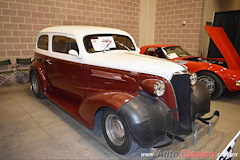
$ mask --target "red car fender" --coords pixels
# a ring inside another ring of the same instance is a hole
[[[36,73],[39,79],[40,83],[41,87],[40,85],[41,93],[42,93],[46,95],[50,85],[49,84],[47,80],[46,81],[46,76],[44,71],[41,66],[41,64],[37,61],[33,61],[30,67],[30,76],[28,77],[31,77],[31,75],[34,71]]]
[[[237,91],[237,89],[235,85],[236,81],[240,79],[240,75],[237,73],[229,69],[214,64],[208,63],[195,62],[187,61],[189,63],[185,64],[183,65],[185,65],[190,68],[191,68],[191,71],[197,73],[205,71],[214,73],[222,80],[226,87],[229,91]],[[198,63],[198,65],[194,64],[197,63]],[[235,87],[236,89],[236,90],[234,89]]]
[[[138,95],[135,93],[131,93],[115,91],[104,91],[96,93],[90,95],[84,99],[79,108],[79,114],[83,120],[84,119],[91,127],[89,128],[92,129],[94,128],[94,118],[96,113],[99,109],[103,107],[107,107],[111,108],[116,111],[122,106],[129,101],[136,97]]]
[[[229,69],[223,69],[225,70],[220,70],[216,71],[217,73],[224,83],[227,89],[232,92],[237,91],[239,91],[239,87],[237,86],[236,85],[236,81],[240,80],[240,73],[234,71]]]

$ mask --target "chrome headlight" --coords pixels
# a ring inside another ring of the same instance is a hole
[[[190,79],[191,85],[195,85],[198,79],[197,74],[195,73],[190,73]]]
[[[236,82],[236,86],[240,86],[240,80],[239,80],[237,81]]]
[[[158,96],[162,96],[165,92],[166,90],[166,86],[164,82],[160,80],[159,81],[158,80],[154,86],[154,95],[160,97]]]

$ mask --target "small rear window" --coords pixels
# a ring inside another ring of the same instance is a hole
[[[38,38],[37,47],[37,48],[41,49],[48,50],[48,35],[42,35]]]

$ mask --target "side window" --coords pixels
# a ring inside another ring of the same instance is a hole
[[[161,58],[166,58],[161,48],[159,47],[160,48],[154,47],[150,47],[150,49],[149,47],[145,53],[147,55],[149,55]]]
[[[162,58],[166,58],[166,57],[161,48],[159,46],[159,48],[155,50],[155,53],[157,57]]]
[[[48,35],[42,35],[38,38],[37,47],[37,48],[41,49],[48,50]]]
[[[68,54],[68,51],[72,49],[76,50],[79,54],[79,50],[77,44],[75,40],[71,38],[63,36],[53,36],[52,49],[54,52],[58,52],[66,54]]]
[[[155,56],[155,50],[158,48],[154,47],[149,47],[144,54],[148,55]]]

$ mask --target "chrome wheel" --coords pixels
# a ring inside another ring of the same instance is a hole
[[[40,92],[39,91],[39,85],[38,80],[35,74],[32,76],[32,78],[31,83],[33,92],[36,93]]]
[[[204,84],[208,91],[210,95],[214,92],[216,87],[215,82],[215,80],[211,77],[207,75],[203,75],[199,76],[198,80]]]
[[[121,146],[124,142],[125,138],[125,134],[124,127],[121,121],[118,117],[113,114],[109,114],[111,115],[108,115],[105,122],[105,126],[107,135],[108,136],[110,141],[115,145],[117,146]]]
[[[104,108],[103,110],[101,123],[102,127],[103,134],[106,141],[111,148],[116,152],[123,155],[131,152],[137,149],[138,146],[133,139],[126,123],[122,117],[117,113],[113,110],[109,108]]]

